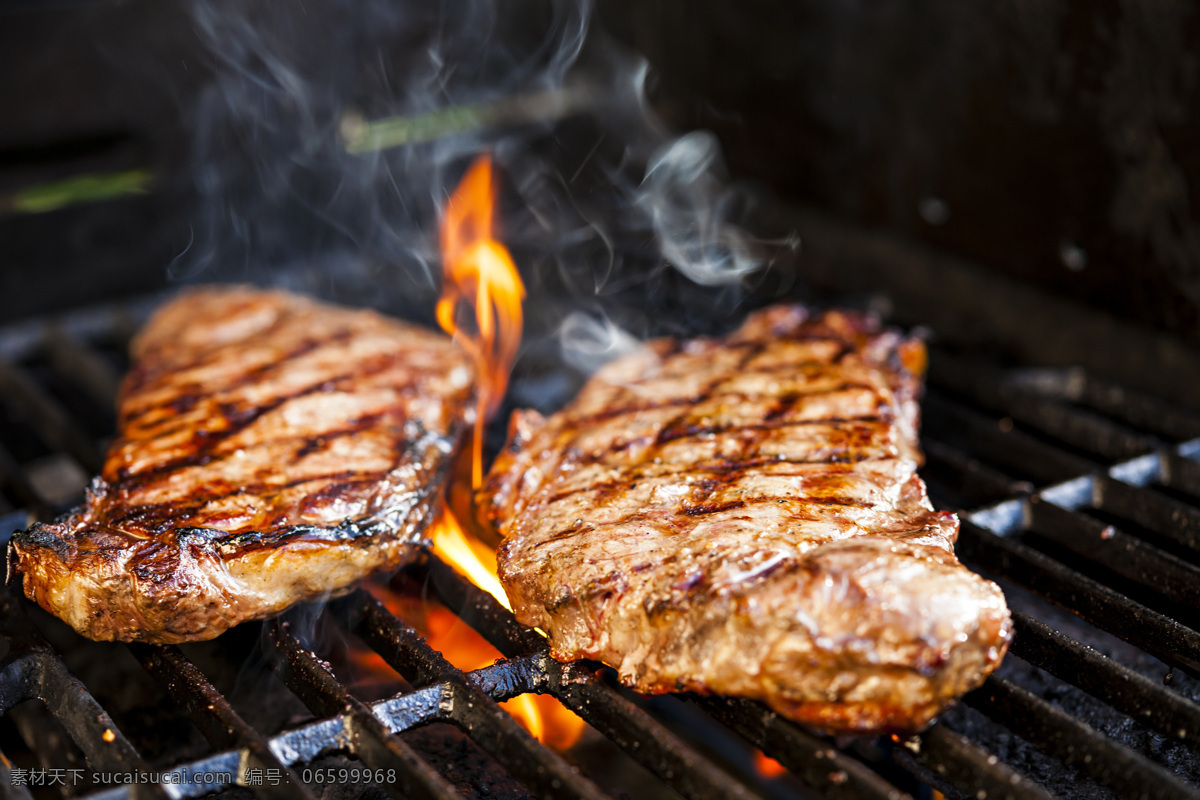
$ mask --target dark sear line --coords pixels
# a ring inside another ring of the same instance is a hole
[[[802,498],[783,498],[773,495],[746,497],[718,504],[693,505],[686,502],[680,505],[680,512],[688,517],[693,517],[769,504],[798,505],[802,507],[813,506],[818,507],[827,506],[865,509],[873,507],[871,502],[844,497],[808,495]],[[573,525],[547,535],[545,541],[536,546],[543,547],[547,544],[587,532],[620,526],[641,519],[650,520],[661,524],[662,518],[649,514],[644,510],[636,510],[626,516],[596,524],[579,526]],[[809,516],[789,514],[793,518],[805,520],[816,520]]]
[[[655,449],[661,449],[663,445],[673,439],[663,437],[676,426],[683,426],[686,420],[690,418],[690,412],[686,411],[669,422],[660,430],[655,439],[654,444]],[[765,351],[765,344],[761,342],[754,342],[743,354],[736,369],[737,374],[743,372],[751,361],[760,356]],[[726,382],[726,376],[720,375],[714,380],[710,381],[697,405],[701,405],[709,400],[720,385]],[[684,436],[678,436],[672,438],[684,438]]]
[[[721,378],[696,395],[669,399],[661,402],[646,404],[635,403],[627,404],[614,403],[603,410],[586,414],[563,412],[569,415],[574,423],[582,427],[634,414],[640,414],[681,407],[694,407],[715,399],[750,400],[775,396],[769,393],[750,393],[742,391],[717,391],[735,378]],[[857,381],[844,381],[834,386],[810,391],[800,390],[788,393],[787,397],[793,397],[793,401],[854,390],[876,391],[877,387]],[[784,372],[791,374],[797,371],[795,367],[784,365],[776,368],[755,370],[741,375],[770,375]],[[801,367],[827,367],[826,362],[807,362]]]
[[[663,403],[648,406],[634,405],[623,405],[615,402],[610,404],[609,408],[594,415],[573,416],[575,423],[581,427],[585,427],[591,423],[614,419],[632,413],[642,413],[662,409],[675,407],[697,405],[711,399],[715,391],[726,379],[719,378],[707,385],[699,394],[686,398],[676,398]],[[742,358],[742,366],[761,352],[761,344],[751,343],[746,346],[750,353]],[[667,356],[678,354],[678,344],[674,343]],[[675,377],[670,375],[662,375],[666,378]]]
[[[694,407],[715,399],[727,399],[731,401],[760,399],[775,396],[768,393],[750,393],[742,391],[706,392],[693,396],[672,399],[658,403],[642,404],[614,405],[601,411],[583,415],[571,414],[571,420],[582,427],[630,415],[649,413],[673,408]],[[800,391],[790,392],[787,396],[792,398],[793,403],[798,400],[816,397],[854,390],[875,391],[876,387],[861,382],[847,381],[834,386],[810,391]],[[715,388],[730,382],[727,378],[716,384]]]
[[[355,332],[350,326],[331,331],[324,338],[298,337],[295,345],[258,365],[240,372],[242,382],[257,381],[271,373],[279,371],[279,367],[307,353],[320,349],[328,349],[332,345],[344,344],[354,338]],[[206,369],[227,363],[231,354],[240,359],[248,343],[243,340],[236,339],[210,348],[207,356],[189,355],[185,367],[189,369]],[[291,321],[285,316],[280,316],[273,320],[268,328],[255,334],[258,340],[269,341],[271,336],[278,333]],[[135,364],[130,373],[139,377],[154,376],[176,371],[178,365],[164,361],[155,371],[141,369]]]
[[[376,471],[346,470],[341,472],[317,474],[277,483],[252,482],[221,488],[209,484],[193,492],[186,501],[174,500],[164,503],[129,506],[128,512],[111,515],[108,523],[115,528],[127,530],[134,529],[156,532],[154,525],[161,526],[166,523],[193,515],[209,503],[237,495],[250,494],[261,497],[269,506],[285,492],[310,483],[336,481],[339,492],[351,485],[376,481],[380,474]],[[323,434],[316,440],[309,440],[302,436],[277,441],[295,441],[302,445],[293,458],[298,459],[318,440],[323,448],[333,439],[358,433],[383,418],[395,415],[390,413],[377,413],[360,418],[355,426]],[[392,466],[392,471],[413,460],[419,460],[421,455],[406,444],[396,448]],[[219,539],[225,534],[217,529],[214,535]]]
[[[743,461],[729,460],[722,463],[702,462],[694,467],[684,467],[659,473],[650,473],[642,469],[611,479],[572,489],[564,489],[548,496],[547,504],[555,503],[578,494],[595,492],[599,494],[597,500],[608,498],[623,489],[634,490],[644,481],[703,473],[723,474],[731,476],[730,481],[738,479],[748,474],[764,474],[774,478],[811,478],[812,471],[773,471],[765,473],[757,472],[761,467],[777,465],[800,465],[816,467],[835,467],[842,466],[849,468],[867,461],[879,460],[881,456],[876,453],[857,452],[852,454],[809,460],[791,460],[771,458],[756,458]]]
[[[213,452],[232,437],[242,432],[267,414],[280,410],[292,401],[324,391],[329,385],[378,375],[395,365],[399,359],[395,356],[384,359],[375,366],[326,378],[287,394],[274,397],[255,406],[237,409],[233,407],[223,408],[219,417],[229,423],[223,428],[215,430],[200,429],[196,434],[197,446],[194,453],[132,473],[122,467],[117,470],[117,479],[143,487],[160,477],[188,467],[208,465],[214,461],[230,457],[233,453],[217,454]],[[188,422],[183,422],[180,426],[162,431],[155,431],[154,435],[160,437],[188,428]],[[310,434],[298,434],[295,438],[311,438]]]
[[[284,369],[301,356],[323,349],[330,349],[330,343],[344,344],[354,336],[351,330],[345,329],[334,333],[325,341],[310,339],[288,352],[245,372],[226,386],[226,390],[242,387],[253,381],[258,381],[270,374]],[[178,398],[169,401],[166,406],[176,410],[178,403],[189,410],[199,398],[211,395],[210,388],[190,383]],[[224,349],[230,345],[222,345],[215,349],[210,358],[189,364],[189,368],[210,367],[229,357]],[[157,410],[163,406],[150,405],[136,412],[123,411],[120,422],[123,427],[133,423],[150,411]],[[134,369],[129,380],[137,377],[136,384],[141,386],[148,379],[158,376],[160,372],[150,373]],[[284,319],[277,319],[266,333],[267,335],[284,323]]]
[[[215,501],[242,494],[253,494],[261,497],[269,503],[288,490],[310,483],[336,481],[340,484],[354,483],[356,478],[361,481],[374,479],[375,473],[348,470],[340,473],[326,473],[293,480],[280,484],[248,483],[233,487],[218,488],[206,486],[193,492],[186,501],[173,500],[162,503],[151,503],[131,506],[126,510],[109,514],[108,521],[112,527],[122,530],[134,529],[148,531],[153,531],[151,524],[184,518],[193,515],[206,505]]]
[[[682,510],[684,514],[691,517],[711,514],[745,507],[747,504],[747,500],[736,500],[723,503],[696,505],[691,505],[685,502],[682,506]]]
[[[694,423],[673,428],[667,425],[656,437],[655,446],[660,446],[685,438],[696,438],[739,431],[752,431],[764,433],[784,428],[810,426],[825,424],[839,425],[852,422],[884,423],[883,414],[877,413],[886,410],[879,407],[876,414],[853,417],[829,417],[817,419],[789,420],[773,419],[760,422],[747,422],[722,425],[707,425],[703,423]]]
[[[767,433],[781,429],[832,424],[836,426],[855,423],[861,423],[885,425],[888,421],[885,414],[872,415],[857,417],[833,417],[821,419],[787,421],[781,420],[759,423],[743,423],[724,426],[695,426],[684,431],[669,432],[664,429],[660,430],[651,446],[655,451],[663,446],[680,440],[745,431],[755,433],[742,443],[761,446]],[[582,464],[600,463],[609,457],[624,453],[639,444],[645,442],[646,436],[623,441],[616,440],[603,449],[585,454],[568,443],[563,451],[569,460]],[[887,408],[878,408],[876,412],[887,412]],[[835,460],[835,463],[848,463]]]

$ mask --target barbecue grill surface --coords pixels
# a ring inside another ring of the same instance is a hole
[[[977,357],[935,347],[925,417],[926,480],[939,507],[967,509],[957,552],[966,563],[1001,582],[1015,611],[1017,635],[1005,667],[929,730],[906,741],[820,739],[756,704],[715,697],[643,700],[624,693],[596,664],[561,665],[547,657],[545,641],[431,555],[398,577],[447,607],[505,655],[497,664],[465,674],[449,664],[412,628],[365,592],[234,631],[205,649],[87,644],[8,590],[0,620],[0,693],[8,716],[0,725],[0,794],[38,797],[48,789],[24,785],[41,769],[115,776],[143,770],[160,782],[129,787],[112,780],[68,786],[74,795],[197,797],[233,783],[256,796],[319,796],[328,788],[314,777],[318,767],[370,769],[370,791],[408,797],[512,796],[601,797],[620,791],[605,768],[576,768],[583,755],[560,755],[538,744],[495,703],[530,691],[551,694],[581,716],[658,789],[690,798],[788,797],[802,790],[829,797],[892,798],[937,789],[949,797],[1194,797],[1200,789],[1200,706],[1196,702],[1200,636],[1195,629],[1200,586],[1200,416],[1078,370],[1003,368]],[[24,526],[28,509],[45,518],[70,506],[98,464],[126,339],[157,299],[12,326],[0,332],[0,511],[6,532]],[[399,694],[364,698],[333,652],[349,640],[375,652],[404,678]],[[752,746],[781,762],[792,775],[769,780],[750,769]],[[260,715],[245,699],[261,683],[286,700]],[[228,783],[167,783],[189,773]]]

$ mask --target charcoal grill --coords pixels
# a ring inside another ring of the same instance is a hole
[[[560,665],[548,656],[545,640],[431,554],[405,572],[505,656],[492,666],[465,673],[445,661],[416,630],[363,590],[310,613],[358,637],[408,682],[400,693],[372,702],[362,701],[301,630],[307,617],[292,614],[264,624],[264,651],[288,690],[310,711],[311,720],[271,732],[239,712],[201,667],[179,647],[123,646],[207,741],[200,755],[146,757],[60,654],[79,637],[46,627],[46,617],[9,587],[0,600],[0,699],[21,737],[4,739],[10,751],[0,757],[0,794],[6,796],[197,797],[220,791],[271,797],[316,797],[326,788],[312,780],[309,765],[338,754],[383,780],[373,789],[399,797],[460,798],[462,791],[400,734],[446,722],[492,757],[521,792],[540,797],[599,798],[607,794],[569,759],[539,744],[497,704],[525,693],[551,694],[678,796],[703,800],[794,796],[794,791],[832,798],[948,797],[986,799],[1112,796],[1182,798],[1200,795],[1200,631],[1200,416],[1146,392],[1103,379],[1084,368],[1014,367],[946,343],[934,346],[925,419],[926,477],[936,504],[965,511],[958,551],[966,563],[1003,583],[1014,609],[1017,637],[1004,667],[929,730],[910,739],[834,740],[814,735],[753,702],[714,697],[666,701],[633,697],[597,664]],[[23,526],[29,513],[47,516],[77,501],[85,477],[98,469],[126,339],[160,296],[11,325],[0,332],[0,464],[3,531]],[[767,780],[728,753],[756,747],[788,768],[790,778]],[[55,787],[28,786],[30,775],[70,777],[85,772],[102,780]],[[146,782],[127,784],[129,773],[141,773]],[[125,680],[143,681],[135,665]]]

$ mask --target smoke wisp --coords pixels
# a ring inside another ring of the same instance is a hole
[[[429,319],[440,276],[436,231],[440,208],[473,156],[490,151],[503,181],[502,236],[513,252],[530,292],[527,343],[558,337],[569,367],[588,372],[609,349],[595,343],[690,331],[730,312],[770,264],[772,244],[751,237],[739,225],[753,197],[725,179],[716,138],[701,131],[672,138],[646,102],[647,64],[594,28],[590,4],[581,0],[531,0],[398,3],[387,0],[311,0],[302,4],[257,1],[194,3],[194,27],[208,54],[212,78],[194,108],[196,209],[191,246],[169,268],[177,281],[244,280],[288,285],[343,301],[369,304],[412,317]]]

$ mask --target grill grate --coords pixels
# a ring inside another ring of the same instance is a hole
[[[963,515],[960,558],[1003,583],[1013,602],[1017,636],[1009,663],[941,722],[911,740],[831,740],[814,735],[754,703],[718,697],[687,698],[690,713],[782,763],[794,778],[773,788],[750,770],[729,769],[682,721],[657,702],[630,696],[595,664],[561,665],[549,657],[544,639],[517,624],[508,611],[430,554],[406,573],[504,655],[495,665],[464,673],[445,660],[420,634],[365,591],[264,624],[273,668],[315,719],[271,735],[239,713],[199,665],[178,647],[130,646],[128,650],[206,739],[211,752],[155,770],[51,644],[28,604],[9,590],[0,596],[0,706],[15,723],[28,749],[20,766],[0,753],[0,796],[191,797],[239,789],[263,797],[317,797],[323,786],[303,783],[304,766],[336,753],[350,756],[375,773],[395,776],[378,787],[397,797],[461,798],[459,788],[399,733],[451,722],[534,796],[599,799],[607,794],[569,759],[539,744],[497,703],[528,693],[551,694],[675,793],[699,800],[785,796],[801,782],[821,797],[890,800],[931,791],[985,800],[1096,794],[1156,798],[1196,797],[1200,763],[1200,707],[1189,688],[1200,675],[1200,439],[1200,417],[1141,393],[1094,378],[1082,370],[1006,370],[963,355],[935,349],[925,423],[930,492],[942,506],[979,508]],[[43,516],[62,511],[100,464],[125,342],[153,299],[144,303],[31,322],[0,331],[0,519],[5,532],[24,525],[29,512]],[[366,644],[409,683],[398,695],[374,702],[361,701],[297,630],[298,621],[318,615]],[[28,769],[80,770],[83,758],[89,773],[157,773],[158,782],[129,785],[84,782],[55,791],[28,785]],[[37,713],[53,717],[71,743],[38,734]],[[1166,669],[1182,673],[1171,687],[1150,677]],[[1088,707],[1071,698],[1086,695],[1097,701]]]

